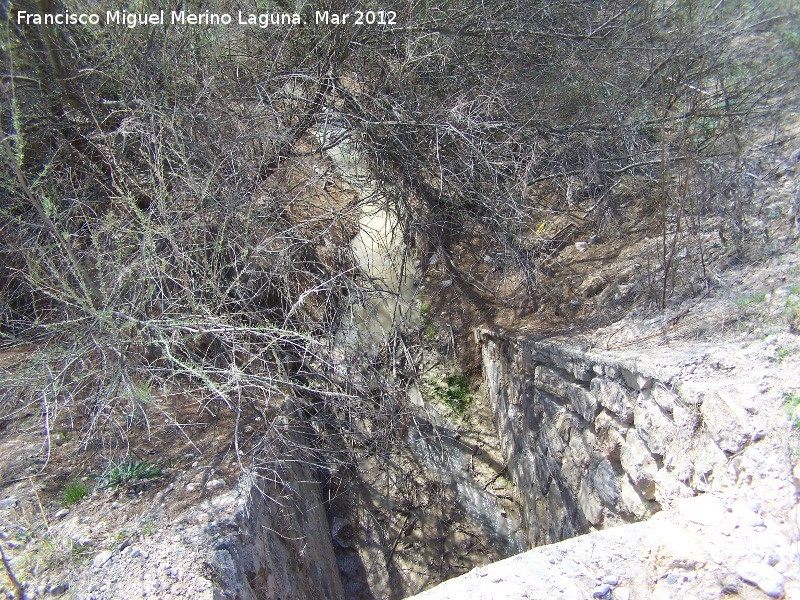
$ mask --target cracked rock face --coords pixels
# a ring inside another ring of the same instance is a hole
[[[146,598],[176,598],[218,600],[225,598],[244,600],[268,597],[328,599],[343,598],[344,594],[331,542],[331,534],[321,500],[320,489],[309,469],[298,461],[287,464],[285,478],[291,481],[295,493],[276,502],[256,487],[256,478],[244,475],[236,488],[228,490],[224,480],[211,480],[216,484],[205,487],[217,493],[190,509],[167,527],[116,550],[104,550],[93,558],[91,571],[78,586],[83,598],[96,600]],[[278,490],[271,490],[274,498],[280,498]]]
[[[661,347],[658,367],[647,370],[646,354],[640,349],[629,354],[592,353],[564,344],[513,338],[483,331],[477,335],[482,345],[489,389],[510,470],[517,480],[524,505],[527,499],[530,541],[540,546],[522,555],[474,571],[415,597],[428,600],[451,598],[595,598],[658,599],[740,597],[800,597],[799,506],[788,446],[798,441],[789,437],[783,409],[783,390],[798,388],[798,374],[775,370],[768,359],[740,346],[701,351],[696,357],[687,347],[674,350],[675,365],[669,365],[669,352]],[[565,504],[560,510],[546,510],[549,504],[538,499],[550,495],[555,487]],[[721,353],[727,358],[724,375],[712,364]],[[504,418],[511,399],[519,419]],[[557,534],[572,531],[586,534],[567,540]],[[586,393],[595,395],[593,403],[582,397]],[[551,440],[562,440],[551,453]]]
[[[721,389],[709,389],[704,393],[700,409],[705,425],[714,439],[723,451],[733,453],[738,452],[751,442],[754,428],[748,416],[744,400],[750,386],[742,387],[725,386]]]
[[[655,487],[654,483],[658,469],[656,461],[634,428],[628,430],[625,442],[621,449],[620,456],[621,466],[630,479],[633,486],[649,500],[654,499]]]

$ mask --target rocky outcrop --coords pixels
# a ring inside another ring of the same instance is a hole
[[[703,347],[690,352],[606,353],[587,351],[561,343],[508,336],[484,330],[475,332],[482,351],[488,391],[495,410],[495,417],[508,464],[526,508],[529,542],[533,546],[560,541],[596,528],[645,519],[675,500],[710,490],[712,481],[719,480],[732,456],[765,434],[751,398],[759,395],[756,382],[735,380],[701,381],[687,379],[702,360]]]
[[[308,467],[298,462],[288,462],[279,474],[280,480],[269,483],[252,473],[240,482],[239,499],[227,529],[228,535],[221,536],[213,542],[213,564],[216,568],[223,596],[243,600],[266,598],[301,598],[325,600],[343,598],[344,593],[331,540],[331,532],[322,500],[321,487]],[[225,531],[224,525],[217,524],[218,530]]]
[[[545,544],[518,556],[474,570],[414,597],[423,600],[507,598],[511,599],[594,598],[626,600],[702,598],[800,598],[799,506],[800,464],[792,469],[792,449],[799,445],[794,430],[786,424],[784,399],[800,388],[800,371],[795,363],[776,366],[765,340],[753,344],[647,346],[616,353],[585,350],[563,340],[556,342],[509,336],[483,330],[475,333],[483,351],[485,374],[508,464],[526,509],[531,544]]]
[[[493,600],[499,598],[537,600],[595,598],[618,600],[648,600],[740,598],[800,598],[797,563],[799,556],[791,535],[792,527],[769,516],[761,516],[759,503],[743,499],[720,498],[712,494],[678,500],[672,510],[659,513],[649,521],[602,530],[536,549],[473,571],[413,597],[414,600]]]
[[[211,492],[207,498],[187,511],[170,525],[138,540],[98,554],[80,586],[89,600],[142,598],[146,597],[218,600],[253,600],[267,598],[331,600],[345,597],[331,540],[331,533],[322,501],[321,488],[312,471],[302,460],[287,460],[275,469],[247,471],[233,489],[226,489],[223,483],[204,486]],[[170,502],[171,485],[157,495],[156,505]]]

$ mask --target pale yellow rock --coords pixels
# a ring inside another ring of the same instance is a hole
[[[622,480],[620,495],[620,501],[625,510],[631,514],[633,514],[636,519],[640,520],[647,517],[648,509],[644,499],[636,489],[626,475]]]
[[[681,527],[667,522],[658,522],[653,530],[650,540],[651,555],[654,559],[654,563],[659,573],[676,568],[688,570],[694,570],[707,564],[708,558],[697,536]]]
[[[794,581],[787,581],[784,587],[784,592],[786,600],[800,600],[800,582]]]

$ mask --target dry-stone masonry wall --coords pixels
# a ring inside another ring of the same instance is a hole
[[[506,458],[526,510],[529,541],[532,546],[557,542],[596,528],[646,519],[675,499],[710,490],[710,483],[725,470],[731,457],[765,434],[749,409],[755,409],[752,398],[759,395],[756,382],[731,381],[694,383],[682,380],[699,361],[698,354],[673,356],[666,362],[653,355],[615,354],[585,351],[562,344],[513,337],[479,329],[475,334],[482,349],[486,380]]]
[[[573,600],[579,598],[634,600],[800,599],[800,465],[796,464],[797,431],[788,424],[784,404],[800,390],[800,361],[795,356],[776,362],[774,349],[794,343],[792,339],[764,339],[705,346],[690,342],[670,344],[656,340],[613,353],[581,350],[570,340],[549,341],[478,331],[489,389],[510,470],[528,514],[528,529],[532,545],[552,542],[506,560],[482,567],[415,596],[413,600],[496,600]],[[564,539],[583,530],[591,533]]]

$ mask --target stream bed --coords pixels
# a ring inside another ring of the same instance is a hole
[[[333,490],[328,497],[328,511],[336,551],[348,598],[403,598],[478,566],[525,551],[527,543],[513,486],[506,475],[490,405],[482,390],[473,391],[469,412],[455,416],[421,386],[412,383],[408,390],[412,411],[405,444],[391,450],[390,456],[363,461],[356,480],[344,489]],[[373,292],[366,298],[354,298],[334,342],[341,357],[354,369],[363,357],[374,358],[396,332],[421,328],[415,261],[406,245],[396,216],[390,212],[344,127],[329,124],[317,132],[318,142],[334,165],[338,176],[359,194],[359,231],[350,244],[358,269],[373,282]],[[430,351],[428,377],[446,377],[448,360]]]

